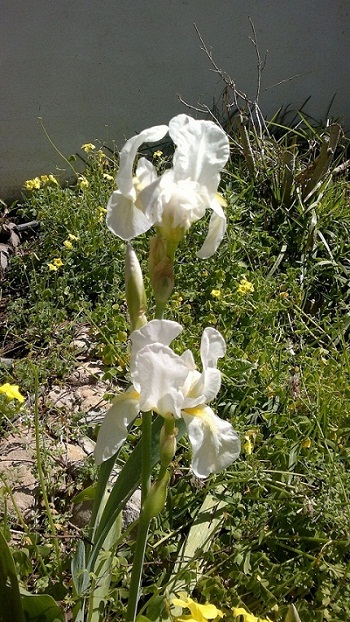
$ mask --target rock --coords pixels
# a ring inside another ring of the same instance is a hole
[[[83,528],[89,525],[92,513],[93,504],[93,500],[87,500],[76,504],[72,504],[72,512],[71,521],[75,526],[79,528]]]
[[[79,352],[79,358],[86,358],[95,345],[92,339],[93,335],[91,327],[87,325],[82,325],[84,326],[80,326],[72,342],[71,343],[71,347]]]
[[[80,444],[82,448],[86,455],[86,456],[90,456],[93,452],[95,447],[95,442],[85,435],[80,441]]]
[[[9,435],[0,445],[0,472],[4,481],[13,494],[15,503],[24,517],[34,509],[36,501],[35,497],[35,493],[37,482],[33,472],[35,465],[35,440],[33,434],[30,430],[26,429],[24,434],[14,433]],[[16,513],[15,509],[7,493],[8,508],[12,514]],[[0,498],[0,508],[3,512],[4,507],[2,498]]]
[[[103,371],[99,365],[92,363],[88,362],[84,363],[75,369],[73,373],[67,378],[67,382],[71,385],[76,386],[88,385],[92,385],[96,384],[103,374]]]
[[[103,398],[104,393],[106,392],[106,386],[102,383],[97,383],[96,386],[86,385],[77,389],[77,394],[80,399],[80,405],[79,410],[86,413],[92,409],[96,409],[105,411],[108,407],[108,403]]]
[[[130,525],[136,520],[137,520],[140,514],[141,506],[141,490],[137,489],[133,494],[127,503],[124,510],[123,515],[123,527],[126,528]]]

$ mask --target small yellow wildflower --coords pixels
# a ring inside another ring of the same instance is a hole
[[[223,614],[216,606],[209,603],[202,605],[198,603],[184,593],[180,593],[180,598],[176,598],[171,601],[176,607],[187,608],[190,610],[191,615],[186,615],[175,619],[179,621],[177,622],[182,622],[186,620],[188,622],[205,622],[208,620],[212,620],[218,617],[222,618]]]
[[[114,180],[114,177],[111,175],[107,173],[103,173],[103,177],[105,180],[112,181]]]
[[[304,449],[308,449],[310,448],[312,444],[312,440],[308,437],[301,441],[301,447]]]
[[[254,292],[254,285],[250,282],[244,277],[243,276],[237,288],[238,292],[242,295],[246,295]]]
[[[247,455],[251,455],[253,451],[255,443],[256,435],[257,434],[256,430],[248,430],[244,437],[245,441],[245,442],[242,447],[243,452]]]
[[[17,400],[21,403],[23,403],[25,399],[23,395],[20,393],[18,385],[12,385],[8,383],[6,383],[0,386],[0,393],[4,394],[9,401],[12,400]]]
[[[52,264],[58,268],[62,266],[63,266],[63,260],[62,262],[61,258],[54,258],[52,263],[54,263]]]
[[[58,181],[54,175],[53,174],[49,174],[49,182],[53,183],[54,185],[58,185]]]
[[[163,152],[164,151],[158,150],[153,153],[153,158],[161,158],[163,156]]]
[[[52,263],[48,263],[47,265],[50,271],[57,271],[58,269],[58,267]]]
[[[279,297],[283,299],[285,299],[289,298],[289,293],[287,291],[283,291],[279,293]]]
[[[79,186],[81,189],[85,189],[85,188],[89,187],[89,182],[85,177],[81,175],[78,180]]]
[[[220,298],[221,296],[221,291],[218,289],[213,289],[211,292],[211,296],[215,298]]]
[[[245,455],[251,455],[253,450],[253,446],[249,436],[247,435],[244,436],[245,442],[242,447],[242,449]]]
[[[70,240],[77,241],[79,240],[79,237],[74,235],[75,234],[69,233],[68,236]]]
[[[103,207],[98,207],[98,213],[99,211],[98,218],[98,222],[103,222],[103,221],[105,217],[106,212],[107,214],[107,209]]]
[[[106,155],[103,151],[104,150],[100,149],[94,154],[99,163],[100,164],[102,165],[108,161],[108,159]]]
[[[272,385],[268,385],[265,390],[266,394],[269,398],[274,397],[276,395],[276,391],[274,387]]]
[[[45,185],[45,184],[49,183],[49,179],[48,175],[42,175],[40,178],[41,183]]]
[[[96,148],[94,144],[90,143],[86,143],[81,146],[81,149],[87,153],[91,152],[92,151]]]
[[[243,622],[271,622],[270,618],[263,619],[255,616],[246,611],[244,608],[240,607],[239,608],[233,607],[232,610],[233,614],[235,617],[242,616],[243,618]]]
[[[73,249],[73,245],[71,241],[69,240],[65,240],[63,243],[63,244],[68,250],[72,250]]]
[[[41,182],[39,177],[35,177],[35,178],[28,180],[25,181],[24,186],[25,189],[28,190],[40,189],[41,185]]]

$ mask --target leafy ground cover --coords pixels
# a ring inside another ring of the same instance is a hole
[[[221,183],[227,204],[228,232],[216,255],[207,261],[193,259],[208,226],[200,222],[179,247],[176,283],[168,315],[187,328],[177,341],[180,352],[185,347],[197,353],[203,326],[214,326],[223,334],[229,350],[222,364],[223,384],[217,404],[218,414],[230,420],[242,439],[242,457],[223,473],[199,483],[189,474],[189,446],[182,438],[165,511],[154,522],[153,536],[148,549],[142,611],[150,621],[166,615],[160,595],[181,585],[191,589],[199,602],[210,601],[226,611],[241,606],[257,615],[277,622],[285,619],[288,606],[295,603],[301,622],[339,622],[350,618],[350,552],[349,457],[350,408],[348,329],[349,325],[350,187],[344,166],[347,144],[337,124],[314,129],[303,117],[293,130],[271,122],[261,133],[240,123],[232,135],[232,156]],[[105,206],[113,188],[118,162],[113,152],[98,147],[77,156],[85,165],[74,186],[62,187],[49,177],[26,190],[24,201],[6,210],[3,219],[40,222],[39,234],[28,240],[11,260],[2,287],[1,357],[15,358],[12,367],[1,367],[2,381],[19,385],[22,394],[29,397],[23,406],[6,410],[1,421],[2,438],[15,428],[20,417],[31,419],[30,397],[64,381],[76,364],[76,353],[70,345],[80,326],[89,326],[94,358],[102,362],[104,378],[116,388],[126,381],[128,371],[126,306],[124,296],[124,270],[125,244],[112,235],[105,227]],[[43,503],[27,531],[18,517],[5,514],[4,529],[8,539],[19,533],[13,551],[21,584],[32,591],[50,593],[70,611],[74,604],[68,553],[86,533],[71,526],[56,538]],[[127,544],[121,544],[115,552],[106,619],[123,619],[127,599],[133,531]],[[60,484],[50,470],[50,455],[44,455],[41,467],[49,483],[46,493],[57,524],[70,523],[69,505],[63,505]],[[62,409],[61,420],[74,438],[84,433],[96,440],[96,427]],[[92,459],[77,480],[75,493],[97,477]],[[162,167],[167,165],[166,145],[158,145],[149,155]],[[39,409],[38,426],[50,425],[51,410],[43,402]],[[146,245],[141,236],[134,243],[142,265],[147,265]],[[121,461],[140,434],[138,424],[131,431]],[[209,499],[212,504],[207,512],[202,510]],[[9,496],[4,484],[1,496]]]

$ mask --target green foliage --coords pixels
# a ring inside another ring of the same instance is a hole
[[[0,618],[1,622],[9,622],[15,620],[18,622],[63,622],[63,612],[51,596],[44,594],[37,595],[28,593],[24,590],[19,588],[15,566],[11,552],[7,543],[1,531],[0,532],[0,601],[1,605],[0,612]]]
[[[193,480],[188,473],[189,449],[185,437],[180,440],[165,510],[155,521],[147,554],[141,613],[146,619],[169,618],[167,590],[187,579],[195,586],[196,600],[213,602],[229,616],[230,607],[239,606],[274,621],[337,622],[350,618],[349,566],[349,458],[350,410],[348,330],[349,322],[350,188],[347,178],[334,172],[342,157],[344,144],[338,125],[313,129],[304,118],[296,129],[280,127],[275,119],[261,134],[249,126],[240,127],[233,137],[233,157],[223,176],[221,190],[227,201],[228,231],[216,255],[205,262],[194,257],[207,230],[207,222],[200,222],[178,247],[175,290],[165,314],[185,327],[175,346],[198,352],[203,327],[218,327],[227,341],[227,354],[221,365],[223,384],[216,407],[221,416],[231,420],[242,439],[242,456],[231,468],[203,483]],[[69,345],[78,323],[89,324],[97,337],[96,355],[104,360],[106,377],[125,379],[128,367],[124,267],[125,245],[106,230],[103,211],[113,186],[116,163],[96,152],[87,155],[84,184],[64,188],[48,185],[32,192],[21,209],[21,217],[41,221],[40,236],[24,245],[18,255],[12,259],[4,290],[9,301],[2,339],[7,355],[18,359],[6,379],[20,385],[21,391],[33,391],[33,380],[28,374],[28,361],[35,361],[43,385],[65,375],[75,362]],[[123,619],[128,596],[133,533],[130,529],[128,543],[121,542],[112,560],[106,620]],[[207,498],[215,500],[221,514],[202,517],[203,530],[210,526],[211,546],[198,546],[194,553],[192,536],[198,527],[195,520]],[[100,545],[125,498],[127,487],[113,492],[99,527]],[[73,564],[76,599],[85,591],[85,550],[79,543]],[[35,583],[26,559],[15,559],[21,580],[28,588]],[[133,243],[145,275],[149,243],[142,237]],[[40,549],[42,562],[35,565],[36,580],[46,565],[47,574],[54,578],[55,562]],[[139,435],[134,428],[120,458],[127,458]],[[239,287],[244,276],[254,287],[243,295]],[[152,296],[146,280],[150,310],[152,315]],[[136,471],[128,474],[136,486]],[[61,259],[63,266],[56,267],[53,260]]]

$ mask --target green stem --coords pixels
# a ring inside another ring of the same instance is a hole
[[[156,304],[155,315],[155,319],[163,319],[163,315],[166,304],[167,303],[163,303],[157,302]]]
[[[152,432],[151,428],[152,420],[152,411],[143,413],[142,434],[142,453],[141,476],[141,500],[142,506],[137,534],[130,585],[128,605],[126,617],[126,622],[134,622],[136,618],[137,610],[143,566],[150,520],[143,515],[143,507],[150,489],[151,471],[151,444]]]
[[[151,454],[152,432],[152,410],[147,412],[143,413],[142,420],[142,454],[141,477],[141,499],[142,507],[149,492],[151,482]]]
[[[36,455],[36,460],[40,487],[49,523],[52,535],[57,560],[58,572],[61,576],[61,565],[59,544],[50,506],[47,494],[44,475],[41,458],[40,436],[39,421],[38,394],[38,377],[37,370],[35,370],[35,404],[34,413],[35,433]]]
[[[126,617],[126,622],[134,622],[136,618],[142,572],[146,546],[149,526],[150,521],[144,519],[140,518],[134,555],[130,586],[128,605]]]

